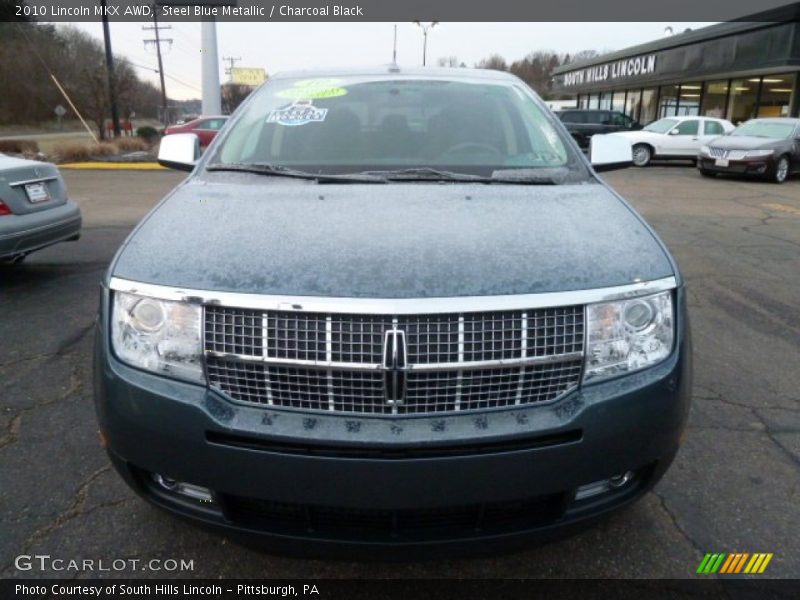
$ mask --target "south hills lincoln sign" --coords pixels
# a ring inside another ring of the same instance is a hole
[[[588,67],[579,70],[563,73],[561,83],[564,88],[608,81],[619,81],[643,75],[649,75],[655,73],[657,64],[655,53],[650,55],[640,56]]]

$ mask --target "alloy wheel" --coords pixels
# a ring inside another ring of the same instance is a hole
[[[639,167],[644,167],[649,163],[651,158],[651,154],[650,150],[647,146],[643,145],[636,145],[633,150],[633,164]]]

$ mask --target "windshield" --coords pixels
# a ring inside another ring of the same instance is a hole
[[[644,127],[644,130],[653,132],[658,133],[665,133],[671,129],[674,126],[680,122],[676,119],[664,118],[651,123]]]
[[[261,165],[318,174],[380,173],[401,171],[408,176],[430,177],[434,172],[487,176],[498,173],[571,171],[585,173],[582,165],[553,126],[545,111],[520,87],[512,83],[439,79],[344,77],[318,79],[277,79],[266,84],[246,106],[209,161],[209,168],[219,168],[225,165]]]
[[[785,139],[790,137],[795,127],[793,123],[784,123],[772,121],[750,121],[743,124],[734,130],[730,135],[737,136],[746,136],[761,137],[777,139]]]

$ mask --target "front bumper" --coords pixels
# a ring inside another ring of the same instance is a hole
[[[59,242],[71,239],[76,239],[80,235],[82,220],[80,209],[74,202],[68,200],[65,204],[47,210],[23,215],[8,215],[0,218],[0,258],[12,256],[23,255]]]
[[[716,159],[702,156],[699,156],[697,163],[697,167],[702,170],[709,172],[756,176],[766,176],[774,167],[774,162],[771,156],[744,160],[728,160],[727,166],[722,166],[718,164]]]
[[[96,402],[99,420],[114,466],[132,487],[151,502],[184,517],[289,554],[408,558],[409,547],[420,556],[486,553],[498,545],[509,549],[535,538],[545,538],[579,526],[640,497],[662,476],[676,453],[688,410],[691,382],[691,350],[686,325],[684,291],[679,288],[676,347],[669,359],[643,372],[584,387],[553,404],[453,415],[389,418],[304,413],[237,405],[202,387],[149,374],[120,363],[110,351],[103,318],[97,330],[95,365]],[[193,501],[169,493],[153,482],[153,473],[212,489],[215,503]],[[577,488],[628,471],[637,473],[630,484],[596,497],[575,501]]]

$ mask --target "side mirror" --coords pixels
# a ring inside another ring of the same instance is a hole
[[[595,135],[591,137],[589,157],[590,155],[590,161],[595,171],[599,172],[627,168],[633,164],[632,143],[624,137],[617,136],[613,135]]]
[[[677,129],[673,129],[669,131],[669,135],[678,135],[679,133],[679,131]]]
[[[161,139],[158,157],[158,162],[163,166],[177,170],[188,171],[192,171],[200,155],[200,143],[197,135],[187,133],[185,134],[174,134],[165,136]]]

